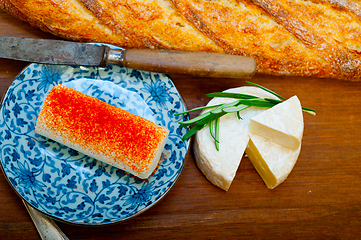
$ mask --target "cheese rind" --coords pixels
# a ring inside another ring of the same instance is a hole
[[[43,105],[37,119],[35,130],[38,133],[103,162],[124,170],[139,178],[145,179],[149,177],[157,166],[166,141],[169,130],[141,117],[132,114],[119,108],[65,86],[61,85],[56,85],[49,93],[44,101]]]
[[[287,148],[295,150],[299,147],[303,132],[303,127],[304,129],[302,110],[300,102],[296,95],[289,99],[252,118],[251,118],[249,127],[251,133],[255,134],[279,144]]]
[[[216,150],[214,140],[210,135],[208,126],[198,131],[194,146],[194,152],[197,165],[202,172],[203,172],[207,179],[215,185],[228,192],[228,190],[233,180],[249,140],[248,134],[248,130],[240,121],[235,114],[229,114],[220,118],[219,125],[219,141],[220,139],[219,147],[219,151]]]

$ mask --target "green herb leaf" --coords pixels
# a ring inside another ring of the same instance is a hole
[[[244,109],[251,107],[248,105],[249,106],[245,105],[242,104],[242,105],[235,106],[223,108],[223,111],[227,113],[232,113],[236,112],[238,113],[243,110],[246,110]]]
[[[211,112],[206,112],[194,118],[183,122],[178,122],[182,125],[187,126],[197,122],[198,121],[199,121],[210,116],[211,114]]]
[[[237,111],[237,116],[239,120],[242,120],[242,118],[240,114],[240,110],[238,113]]]
[[[214,140],[215,142],[219,142],[218,138],[216,134],[216,122],[217,120],[210,122],[209,128],[210,130],[210,134]]]
[[[248,81],[245,82],[252,85],[253,85],[262,89],[276,96],[281,99],[285,100],[287,99],[274,92],[262,86],[252,82]]]
[[[197,122],[197,124],[204,125],[206,125],[211,122],[217,119],[218,118],[219,118],[226,114],[225,112],[222,112],[218,114],[213,114],[207,118],[202,119],[201,121]]]
[[[222,97],[227,98],[244,99],[250,99],[259,98],[259,97],[247,94],[234,93],[228,92],[216,92],[214,93],[209,93],[205,95],[208,97]]]
[[[186,111],[174,114],[174,116],[180,115],[187,114],[191,112],[198,111],[198,110],[202,110],[212,108],[218,107],[223,105],[222,104],[218,104],[218,105],[209,106],[205,106],[196,108]]]
[[[216,137],[215,146],[217,151],[219,151],[219,124],[220,118],[217,118],[215,121],[215,139]]]
[[[199,125],[195,125],[183,136],[182,140],[184,141],[188,139],[194,135],[197,131],[201,130],[204,126]]]

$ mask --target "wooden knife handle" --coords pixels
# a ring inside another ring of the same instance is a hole
[[[202,77],[229,78],[251,78],[254,74],[256,70],[256,64],[253,58],[235,55],[223,54],[219,53],[199,52],[172,50],[159,50],[137,49],[130,49],[124,51],[124,61],[123,65],[128,68],[129,68],[154,72],[178,74],[184,74]]]

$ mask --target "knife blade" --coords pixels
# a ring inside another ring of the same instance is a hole
[[[101,46],[92,44],[75,42],[62,40],[53,40],[26,38],[4,36],[0,36],[0,58],[3,58],[36,63],[64,65],[87,66],[98,66],[103,67],[113,64],[133,69],[170,74],[183,74],[201,77],[230,78],[250,78],[256,73],[256,63],[253,58],[244,56],[226,54],[195,51],[173,50],[128,49],[118,49],[103,45]]]

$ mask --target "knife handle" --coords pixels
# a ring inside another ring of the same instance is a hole
[[[255,74],[256,68],[256,64],[254,58],[235,55],[194,51],[170,50],[131,49],[129,49],[122,52],[122,63],[118,64],[128,68],[170,74],[185,74],[200,77],[229,78],[250,78]],[[112,49],[109,52],[108,56],[117,55],[112,51],[120,51]],[[108,63],[110,62],[115,63],[108,58]],[[118,62],[120,59],[118,55]]]
[[[49,217],[42,213],[38,211],[29,204],[23,200],[23,202],[32,219],[35,226],[42,240],[43,239],[50,239],[65,240],[69,240],[69,239],[53,220]]]

